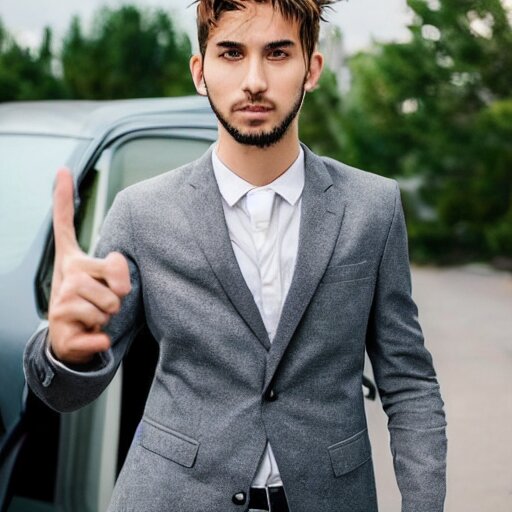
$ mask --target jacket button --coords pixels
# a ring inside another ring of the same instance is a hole
[[[235,494],[234,494],[232,498],[233,503],[237,505],[243,505],[246,501],[246,493],[244,492],[239,492]]]
[[[277,400],[278,399],[278,395],[276,391],[272,389],[271,389],[267,391],[266,396],[266,400],[272,402]]]

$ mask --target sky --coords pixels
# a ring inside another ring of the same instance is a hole
[[[83,22],[85,28],[89,28],[92,21],[92,15],[102,5],[113,7],[128,3],[148,7],[162,7],[174,14],[173,19],[179,27],[190,35],[192,41],[195,42],[195,7],[186,7],[193,0],[0,0],[0,19],[9,32],[22,44],[34,47],[40,42],[43,29],[47,25],[53,29],[57,40],[62,36],[69,26],[72,15],[79,15]],[[335,7],[335,11],[327,14],[330,25],[340,27],[343,33],[345,50],[349,53],[368,47],[373,39],[379,41],[402,40],[407,39],[408,34],[406,26],[410,19],[410,13],[404,0],[348,0],[339,2]]]

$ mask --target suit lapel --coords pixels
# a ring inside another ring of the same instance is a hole
[[[313,154],[308,148],[304,147],[305,157],[305,183],[302,199],[301,221],[298,252],[296,266],[292,282],[282,312],[276,335],[269,352],[264,390],[268,387],[272,379],[284,353],[316,289],[328,263],[339,234],[345,207],[333,185],[332,180],[327,169],[320,158]]]
[[[213,169],[210,149],[204,156],[194,163],[182,199],[184,209],[190,219],[193,231],[200,246],[212,269],[230,300],[241,316],[266,349],[270,349],[270,343],[266,329],[253,297],[246,283],[234,254],[222,206],[222,200],[214,174]]]

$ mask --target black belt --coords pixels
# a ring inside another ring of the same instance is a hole
[[[261,488],[250,488],[249,504],[248,509],[253,509],[274,512],[289,512],[288,506],[283,486],[276,487],[268,487],[267,489]]]

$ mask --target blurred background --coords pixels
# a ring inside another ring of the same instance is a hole
[[[446,404],[449,441],[448,512],[508,512],[512,511],[512,126],[512,0],[353,0],[337,4],[322,28],[321,47],[328,63],[319,88],[307,97],[302,114],[301,139],[315,151],[357,167],[397,179],[401,187],[409,234],[410,254],[413,265],[413,288],[428,346],[432,352]],[[0,102],[51,99],[111,99],[189,95],[194,93],[187,62],[195,47],[195,9],[182,0],[141,1],[137,3],[67,0],[0,0]],[[373,439],[381,511],[399,511],[399,495],[393,478],[384,418],[377,404],[369,403],[368,412]]]

